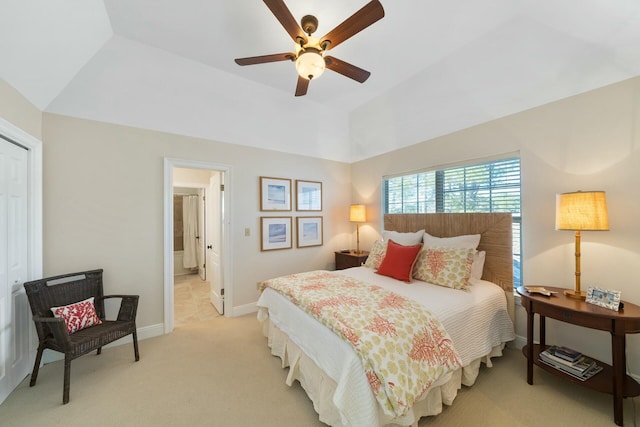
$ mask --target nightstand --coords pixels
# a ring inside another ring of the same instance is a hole
[[[626,334],[640,333],[640,306],[624,301],[624,308],[616,312],[576,299],[570,298],[563,294],[564,288],[544,287],[557,293],[549,297],[530,293],[523,287],[516,288],[521,297],[522,305],[527,313],[527,345],[522,349],[527,361],[527,383],[533,385],[533,369],[534,365],[556,376],[561,377],[588,388],[613,395],[614,423],[623,426],[623,398],[640,396],[640,385],[630,376],[626,374]],[[608,365],[600,361],[596,361],[604,370],[583,382],[554,368],[548,366],[539,360],[539,353],[546,349],[546,317],[563,322],[597,330],[608,331],[611,335],[612,364]],[[539,319],[539,344],[534,344],[534,317],[537,312]]]
[[[360,253],[356,253],[355,251],[345,252],[335,251],[335,260],[336,270],[340,270],[348,268],[361,266],[366,260],[369,254],[369,251],[360,251]]]

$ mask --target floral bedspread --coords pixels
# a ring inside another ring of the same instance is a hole
[[[385,414],[395,417],[404,416],[411,405],[437,380],[443,375],[462,366],[449,335],[435,316],[418,303],[382,288],[340,274],[327,271],[313,271],[285,276],[263,282],[261,286],[272,288],[286,297],[352,345],[362,361],[370,386]]]

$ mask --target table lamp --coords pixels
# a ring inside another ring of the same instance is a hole
[[[578,192],[565,193],[556,195],[556,230],[571,230],[575,231],[575,290],[566,290],[564,294],[572,298],[585,299],[586,293],[580,290],[580,278],[581,274],[580,269],[580,247],[581,231],[600,231],[609,230],[606,196],[604,191],[576,191]]]
[[[360,255],[359,238],[359,223],[364,223],[366,220],[366,210],[365,205],[359,204],[352,204],[350,207],[350,222],[355,222],[357,231],[357,244],[356,253]]]

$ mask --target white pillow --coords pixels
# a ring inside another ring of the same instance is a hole
[[[416,245],[422,243],[423,237],[425,233],[423,229],[416,232],[406,232],[388,231],[384,230],[382,234],[383,241],[388,242],[388,240],[392,240],[396,243],[405,246],[411,246]]]
[[[482,276],[486,255],[486,251],[476,251],[474,255],[473,261],[471,269],[471,278],[480,280]]]
[[[434,247],[443,248],[466,248],[477,249],[481,236],[480,234],[468,235],[463,235],[452,237],[446,237],[442,238],[431,235],[424,231],[423,236],[424,248]]]

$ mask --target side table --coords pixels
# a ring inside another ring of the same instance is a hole
[[[522,304],[527,313],[527,345],[522,349],[527,361],[527,383],[533,384],[533,364],[554,375],[567,379],[582,386],[613,395],[614,421],[619,426],[623,426],[623,398],[640,395],[640,386],[633,378],[626,374],[626,334],[640,333],[640,306],[624,301],[624,308],[617,312],[588,303],[582,300],[565,297],[563,289],[545,286],[547,290],[558,292],[549,297],[542,295],[529,293],[523,286],[516,289],[521,298]],[[608,331],[611,335],[612,367],[600,361],[595,361],[603,367],[603,371],[585,381],[581,381],[539,361],[538,355],[548,347],[545,341],[545,320],[546,316],[563,322],[598,330]],[[534,332],[534,317],[537,312],[539,316],[539,330],[540,344],[535,344],[533,340]]]
[[[368,257],[369,253],[368,251],[362,251],[358,252],[352,251],[347,252],[335,251],[335,260],[336,270],[340,270],[348,268],[361,266],[365,262]]]

